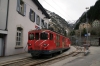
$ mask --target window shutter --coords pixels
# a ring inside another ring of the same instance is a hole
[[[37,14],[35,14],[36,19],[35,17],[36,21],[35,19],[37,25]]]
[[[31,21],[31,12],[29,12],[29,18]]]
[[[17,0],[17,11],[20,11],[20,0]]]
[[[26,4],[24,2],[24,17],[26,14]]]
[[[35,21],[35,11],[34,13],[34,23]]]
[[[29,18],[31,21],[31,8],[29,14]]]

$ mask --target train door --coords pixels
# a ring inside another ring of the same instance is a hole
[[[62,48],[64,48],[64,37],[62,37]]]
[[[29,33],[28,36],[29,44],[33,46],[27,46],[33,48],[34,48],[34,33]]]
[[[50,40],[53,40],[53,35],[54,34],[50,33],[50,38],[49,36]]]
[[[60,36],[58,35],[56,35],[56,47],[58,47],[59,49],[60,45]]]
[[[2,56],[3,52],[2,54],[3,50],[3,45],[2,38],[0,38],[0,56]]]

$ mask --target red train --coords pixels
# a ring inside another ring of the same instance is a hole
[[[41,54],[45,54],[49,55],[57,52],[61,52],[65,50],[70,48],[71,43],[69,39],[70,38],[65,37],[62,35],[57,33],[50,30],[32,30],[28,32],[28,53],[31,53],[32,56],[39,56]]]

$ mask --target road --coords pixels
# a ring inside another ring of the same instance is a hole
[[[100,66],[100,47],[90,47],[90,54],[89,54],[86,56],[75,57],[71,57],[69,58],[58,62],[50,65],[51,66]]]

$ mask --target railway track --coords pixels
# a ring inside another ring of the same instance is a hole
[[[76,56],[82,52],[73,52],[71,53],[70,53],[66,55],[61,54],[61,55],[56,56],[52,58],[46,59],[37,59],[31,58],[31,57],[17,60],[7,62],[3,63],[0,64],[0,66],[34,66],[46,63],[51,61],[58,60],[65,57],[69,58],[67,57],[72,57]]]

